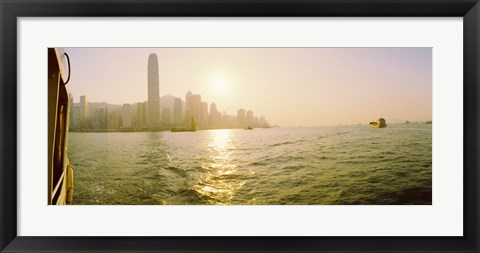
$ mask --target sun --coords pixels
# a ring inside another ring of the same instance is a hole
[[[218,94],[222,94],[226,92],[228,88],[228,83],[227,79],[223,76],[218,76],[212,80],[212,88],[214,92]]]

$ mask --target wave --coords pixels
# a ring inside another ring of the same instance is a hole
[[[291,141],[287,141],[276,143],[269,146],[272,147],[276,147],[285,145],[289,145],[294,144],[301,143],[306,141],[306,139],[299,139],[297,140]]]

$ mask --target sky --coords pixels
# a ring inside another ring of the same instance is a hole
[[[169,95],[180,97],[185,101],[185,94],[189,91],[202,96],[202,101],[216,104],[219,111],[235,116],[238,109],[252,110],[255,116],[265,116],[269,124],[284,126],[317,126],[367,123],[383,116],[388,123],[411,121],[426,121],[432,119],[432,48],[426,48],[65,48],[65,52],[69,55],[71,64],[71,78],[67,88],[74,98],[74,102],[78,102],[80,96],[85,95],[89,102],[106,102],[112,104],[118,104],[142,102],[147,100],[147,66],[149,54],[154,53],[158,56],[159,70],[160,96]]]

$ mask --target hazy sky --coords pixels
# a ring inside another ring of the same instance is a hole
[[[253,111],[255,116],[264,115],[269,123],[284,126],[311,126],[368,123],[383,115],[388,122],[421,121],[432,120],[432,48],[64,48],[70,57],[72,73],[68,89],[73,94],[75,103],[79,101],[79,96],[86,95],[89,102],[105,102],[113,104],[133,103],[147,100],[147,66],[149,53],[156,53],[159,60],[160,96],[171,95],[185,99],[185,95],[189,90],[202,96],[202,100],[209,103],[216,102],[218,110],[234,116],[239,108]]]

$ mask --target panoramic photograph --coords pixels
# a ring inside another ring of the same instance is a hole
[[[48,205],[94,205],[432,205],[432,48],[422,47],[396,48],[48,48]]]

